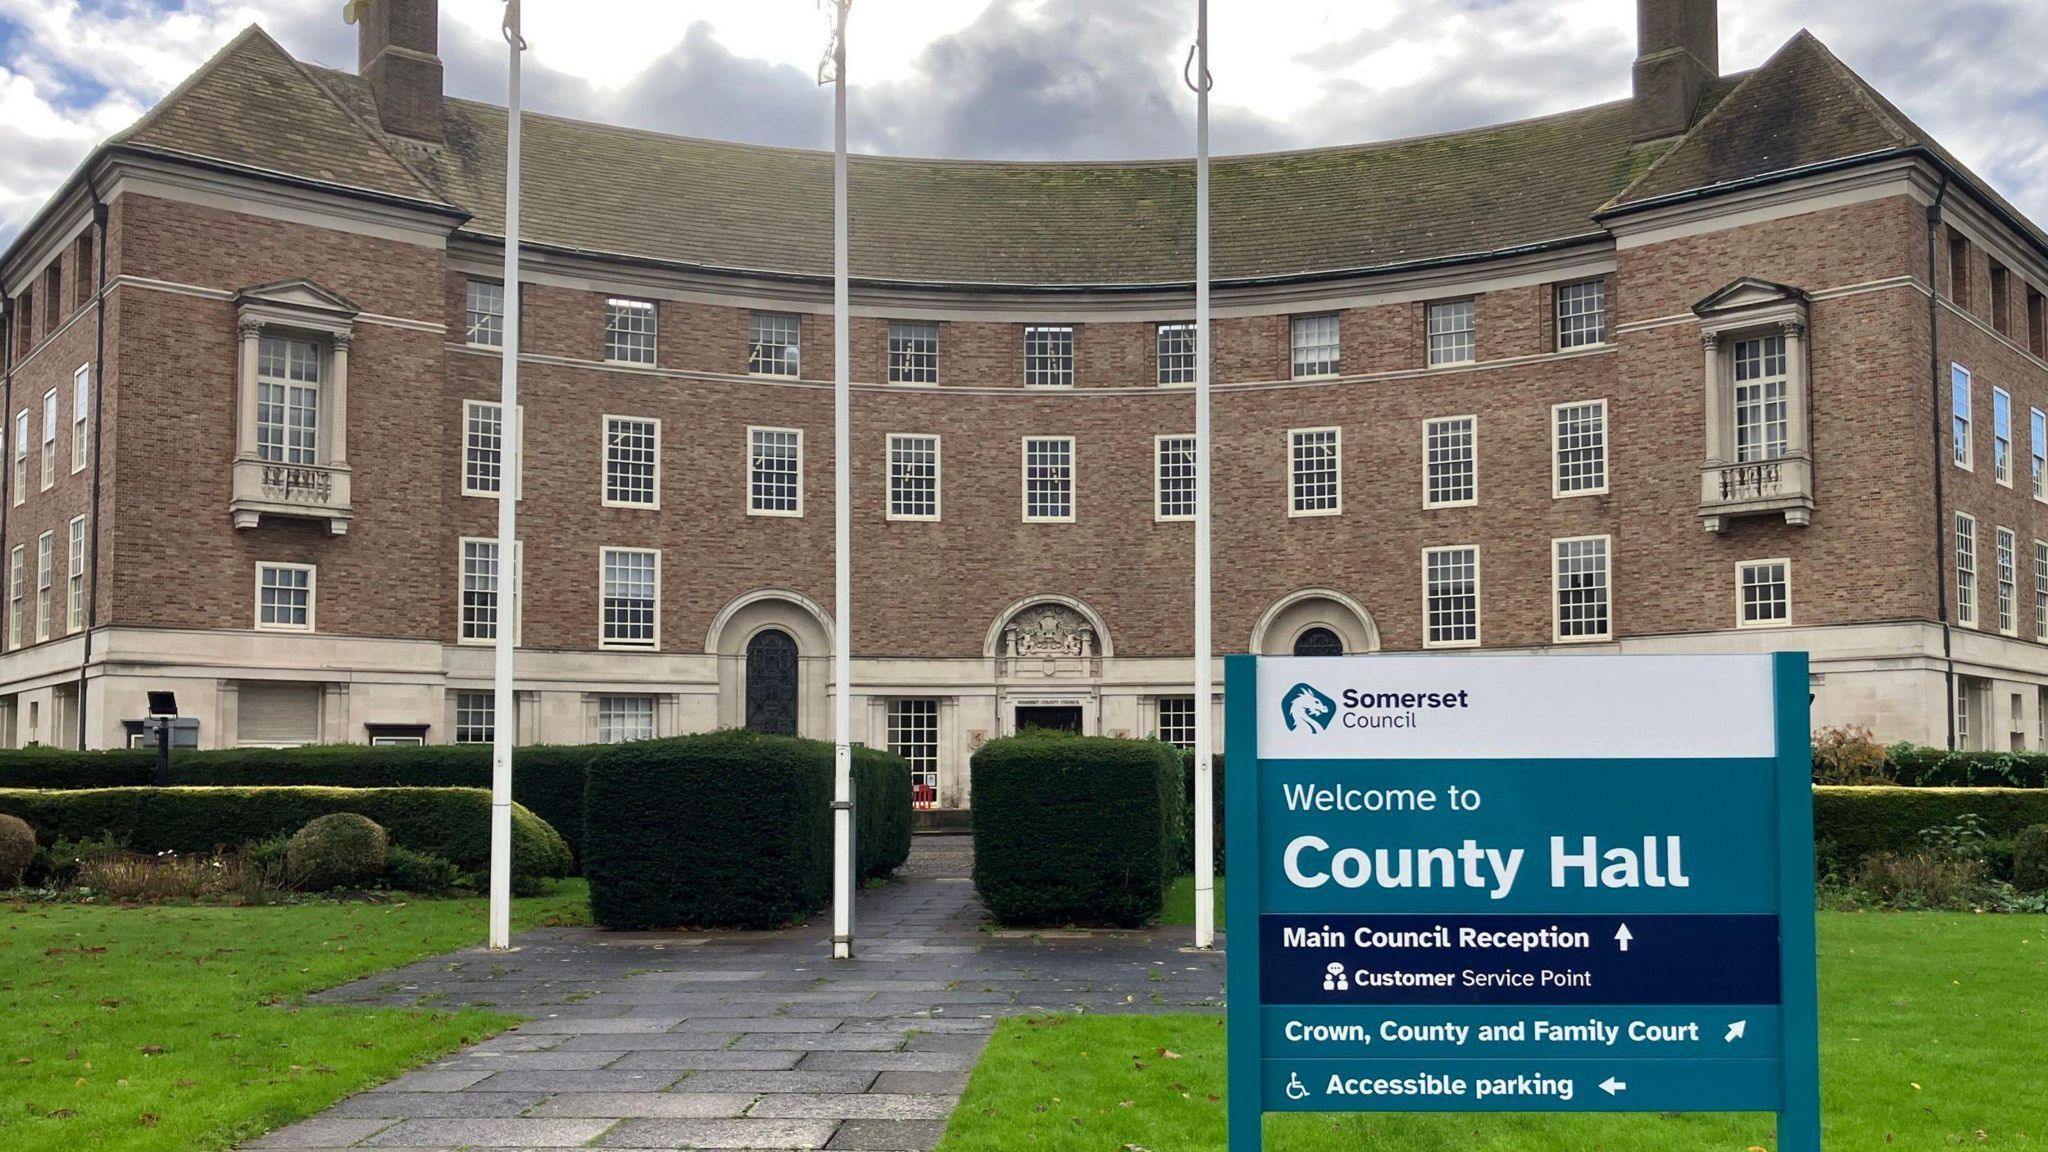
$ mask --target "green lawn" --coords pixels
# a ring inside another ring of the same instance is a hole
[[[1193,876],[1182,876],[1177,879],[1168,891],[1160,921],[1161,926],[1174,927],[1192,927],[1194,923],[1195,889]],[[1216,924],[1219,931],[1223,929],[1225,910],[1225,877],[1218,875],[1215,882],[1215,908]]]
[[[1825,1140],[1830,1149],[2048,1149],[2048,917],[1936,914],[1824,914],[1820,919]],[[1163,1152],[1220,1152],[1224,1147],[1224,1030],[1217,1016],[1055,1018],[1004,1022],[986,1051],[938,1152],[1097,1152],[1135,1147]],[[1266,1144],[1274,1152],[1431,1152],[1435,1150],[1693,1152],[1776,1147],[1769,1116],[1351,1116],[1269,1117]]]
[[[481,1011],[444,1012],[380,1010],[305,1005],[303,995],[485,939],[485,901],[464,899],[386,905],[326,903],[273,907],[116,907],[61,904],[0,905],[0,1147],[13,1152],[159,1152],[218,1149],[294,1120],[464,1044],[501,1031],[515,1018]],[[587,921],[587,891],[581,881],[566,881],[548,896],[515,902],[516,927]]]

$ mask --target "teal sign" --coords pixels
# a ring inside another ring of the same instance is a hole
[[[1803,653],[1765,656],[1231,657],[1226,676],[1229,979],[1229,1123],[1231,1152],[1258,1152],[1265,1112],[1778,1112],[1780,1152],[1819,1152],[1818,1077],[1807,659]]]

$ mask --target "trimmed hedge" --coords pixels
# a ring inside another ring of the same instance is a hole
[[[217,787],[128,787],[64,791],[0,789],[0,811],[26,820],[42,843],[110,837],[126,848],[143,852],[205,852],[221,847],[240,847],[275,837],[291,835],[318,817],[342,812],[361,814],[384,828],[391,844],[444,858],[466,871],[483,873],[489,867],[489,792],[459,788]],[[555,829],[524,806],[514,805],[512,845],[515,881],[527,882],[568,875],[572,863],[569,848]]]
[[[1983,788],[2048,788],[2048,753],[1978,752],[1952,752],[1940,749],[1895,747],[1887,752],[1896,785],[1907,787]]]
[[[1196,852],[1195,837],[1195,757],[1192,749],[1181,749],[1180,754],[1183,773],[1183,789],[1187,807],[1178,867],[1181,875],[1192,875],[1195,869]],[[1224,756],[1221,752],[1212,754],[1213,835],[1216,875],[1221,876],[1226,873],[1225,795]]]
[[[974,880],[984,904],[1000,923],[1028,926],[1075,924],[1136,927],[1159,915],[1167,888],[1178,871],[1188,821],[1182,757],[1172,746],[1155,741],[1029,734],[985,743],[972,758]]]
[[[1975,815],[1983,821],[1985,833],[1995,841],[2010,843],[2029,827],[2048,822],[2048,789],[1888,787],[1815,787],[1814,814],[1817,867],[1822,874],[1846,873],[1869,857],[1883,852],[1908,853],[1923,847],[1919,834],[1925,829],[1954,825],[1962,816]]]
[[[596,924],[613,929],[670,929],[680,927],[772,928],[803,919],[831,901],[833,746],[824,742],[735,731],[604,747],[590,762],[585,802],[584,873],[590,882],[592,914]],[[907,860],[910,846],[911,789],[908,765],[893,753],[855,749],[857,867],[862,879],[887,874]]]
[[[248,748],[179,751],[172,755],[170,783],[175,786],[457,787],[490,789],[492,783],[491,748],[481,745],[438,745],[407,747],[329,745],[280,749]],[[156,753],[129,749],[89,752],[33,748],[0,751],[0,788],[73,789],[152,786]],[[599,746],[532,746],[514,750],[514,799],[557,829],[573,851],[580,854],[585,767]]]
[[[2012,883],[2022,893],[2048,893],[2048,822],[2024,829],[2015,839],[2013,858],[2013,872]]]

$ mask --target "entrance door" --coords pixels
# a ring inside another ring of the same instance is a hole
[[[747,646],[745,672],[746,728],[751,731],[775,735],[796,735],[798,730],[798,684],[799,664],[797,643],[785,632],[771,628],[754,636]]]
[[[1078,705],[1042,706],[1020,706],[1015,709],[1016,732],[1021,733],[1035,729],[1069,733],[1079,735],[1082,731],[1082,708]]]

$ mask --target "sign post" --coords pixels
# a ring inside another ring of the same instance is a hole
[[[1231,657],[1226,668],[1227,833],[1235,881],[1228,905],[1230,1152],[1258,1152],[1265,1112],[1778,1112],[1780,1152],[1820,1152],[1807,659],[1803,653],[1766,656]]]

